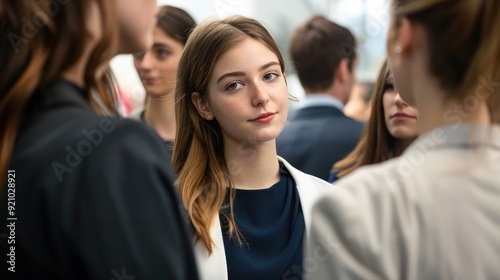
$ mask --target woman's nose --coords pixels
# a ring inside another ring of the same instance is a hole
[[[401,106],[406,106],[408,105],[401,97],[399,92],[398,91],[395,97],[395,101],[396,105]]]
[[[269,96],[266,91],[261,84],[257,84],[254,86],[253,93],[253,100],[252,102],[254,106],[258,106],[267,104],[269,101]]]

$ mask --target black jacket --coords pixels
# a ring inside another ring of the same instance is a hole
[[[12,196],[12,187],[5,186],[1,199],[1,240],[0,247],[1,279],[152,279],[198,279],[191,239],[186,216],[173,184],[173,176],[169,168],[169,155],[159,137],[147,125],[131,120],[98,116],[90,106],[80,89],[67,81],[58,80],[42,91],[36,93],[22,120],[9,169],[15,173],[15,201],[7,199]],[[7,270],[15,264],[15,273]],[[15,262],[8,263],[11,259],[13,250]]]

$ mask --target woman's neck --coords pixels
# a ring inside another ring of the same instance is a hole
[[[235,188],[253,190],[269,188],[280,180],[279,165],[276,149],[275,141],[271,141],[266,143],[260,144],[242,143],[238,145],[233,145],[229,144],[225,141],[226,144],[224,149],[226,162],[231,180]]]
[[[164,96],[158,97],[152,96],[148,96],[148,100],[145,106],[144,117],[144,121],[148,124],[155,129],[162,139],[171,141],[175,139],[176,126],[175,113],[175,106],[174,93],[171,93]]]
[[[485,100],[480,98],[482,96],[471,95],[463,101],[455,100],[449,100],[445,99],[446,93],[436,87],[421,86],[415,96],[416,106],[419,110],[418,130],[420,135],[428,132],[443,126],[454,124],[491,124],[490,114]]]
[[[400,156],[413,142],[416,138],[415,136],[415,138],[397,139],[396,140],[394,144],[393,156],[396,157]]]
[[[75,84],[81,88],[86,88],[84,77],[85,77],[85,70],[89,62],[90,57],[92,52],[100,39],[102,35],[101,16],[99,5],[94,1],[90,1],[89,5],[90,5],[88,12],[86,16],[86,30],[85,35],[86,37],[84,49],[78,61],[61,74],[61,77]],[[98,69],[99,73],[92,73],[99,76],[104,74],[105,68],[101,68],[103,69]]]

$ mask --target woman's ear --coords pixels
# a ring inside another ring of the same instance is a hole
[[[191,95],[191,100],[201,117],[207,120],[213,120],[214,117],[212,113],[206,100],[202,99],[199,93],[194,91]]]
[[[400,53],[403,57],[411,54],[413,50],[414,44],[416,40],[415,36],[416,36],[415,24],[406,17],[403,17],[398,27],[396,40],[396,44],[399,48]]]

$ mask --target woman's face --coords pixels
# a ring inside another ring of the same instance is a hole
[[[134,54],[134,65],[138,73],[147,94],[155,96],[160,96],[168,94],[172,94],[175,90],[175,85],[178,65],[183,52],[184,46],[183,44],[164,33],[161,28],[155,27],[153,31],[153,46],[145,52]]]
[[[120,30],[119,53],[134,53],[143,51],[150,47],[152,40],[152,31],[156,21],[155,13],[157,9],[156,4],[156,0],[143,0],[139,1],[135,0],[116,0],[117,10],[117,14]]]
[[[203,117],[210,119],[215,118],[221,127],[225,144],[231,143],[238,145],[242,143],[260,143],[275,140],[282,130],[286,120],[288,111],[288,97],[286,81],[276,54],[259,41],[249,38],[238,44],[221,56],[215,65],[208,86],[208,100],[201,105],[197,105],[198,110]],[[196,98],[192,99],[196,103]]]
[[[398,139],[411,139],[418,136],[417,124],[418,118],[418,113],[416,109],[408,105],[401,97],[394,85],[394,78],[390,75],[386,82],[385,90],[383,96],[383,104],[386,126],[392,136]]]

